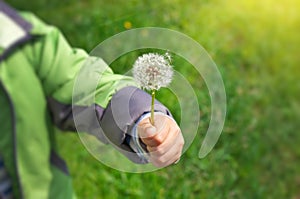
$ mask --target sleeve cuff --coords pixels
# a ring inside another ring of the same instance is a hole
[[[140,122],[141,121],[145,118],[150,117],[151,113],[146,113],[142,115],[134,125],[131,132],[132,135],[128,141],[129,146],[133,149],[140,159],[148,163],[149,161],[149,155],[146,150],[142,147],[140,137],[139,139],[137,128]]]
[[[125,87],[114,94],[101,119],[100,120],[100,125],[107,139],[116,149],[122,153],[132,161],[136,163],[144,164],[149,162],[139,155],[143,152],[137,153],[130,145],[127,140],[128,136],[131,138],[135,136],[131,133],[134,133],[133,129],[138,120],[142,117],[141,116],[151,111],[151,96],[147,93],[140,89],[132,86],[128,87]],[[171,114],[169,110],[159,102],[155,101],[154,109],[158,112],[171,116]]]

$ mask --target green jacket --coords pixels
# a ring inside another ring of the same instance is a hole
[[[5,25],[0,30],[0,124],[0,153],[3,157],[7,169],[13,181],[13,191],[16,198],[44,199],[42,198],[68,199],[74,197],[71,181],[66,165],[56,152],[54,145],[54,128],[69,131],[76,131],[73,119],[74,109],[71,108],[73,86],[77,74],[85,61],[89,56],[84,50],[71,48],[65,39],[57,28],[45,24],[32,14],[28,13],[21,13],[20,15],[0,0],[0,23]],[[126,129],[118,128],[112,118],[111,102],[122,103],[122,99],[129,97],[134,107],[130,107],[132,118],[123,120],[131,125],[144,113],[150,110],[150,97],[142,91],[136,88],[132,78],[114,74],[110,68],[100,58],[96,58],[103,77],[101,83],[97,87],[94,106],[78,107],[78,113],[80,114],[87,110],[96,112],[97,118],[87,118],[84,122],[82,130],[95,133],[95,129],[91,129],[94,122],[99,122],[104,132],[105,136],[98,132],[99,139],[105,142],[109,140],[116,144],[118,150],[134,162],[143,163],[125,141],[125,137],[130,136]],[[156,110],[169,114],[166,108],[158,103]],[[117,83],[122,78],[122,84]]]

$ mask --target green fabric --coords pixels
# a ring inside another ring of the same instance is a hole
[[[48,198],[49,193],[45,190],[49,189],[52,177],[49,162],[50,148],[49,135],[46,126],[46,122],[45,118],[47,114],[45,98],[41,84],[25,54],[20,52],[14,54],[10,58],[1,63],[1,73],[0,71],[1,80],[5,86],[10,96],[13,103],[16,116],[16,138],[17,160],[17,164],[23,191],[25,198]],[[7,134],[12,132],[3,132]]]
[[[0,144],[0,153],[3,159],[4,159],[5,165],[10,177],[12,178],[13,184],[13,189],[16,190],[15,195],[16,193],[16,198],[19,198],[19,192],[16,191],[18,190],[17,183],[17,179],[15,175],[15,168],[13,158],[13,148],[11,143],[13,142],[13,137],[12,133],[1,133],[4,132],[11,132],[13,131],[12,127],[12,123],[11,119],[12,115],[9,105],[9,100],[6,95],[3,87],[1,85],[0,88],[0,137],[1,135]]]
[[[46,25],[30,13],[22,13],[22,16],[28,21],[33,24],[32,34],[38,36],[36,40],[21,47],[0,64],[0,80],[8,92],[14,106],[16,117],[16,134],[17,166],[21,182],[24,198],[36,199],[49,198],[74,198],[71,186],[71,179],[56,168],[50,165],[49,160],[50,153],[55,135],[53,131],[53,127],[49,119],[50,117],[47,109],[46,98],[50,96],[63,103],[67,103],[71,104],[74,81],[77,73],[88,56],[83,50],[71,48],[62,35],[59,30],[54,27]],[[100,83],[97,88],[96,102],[103,107],[107,105],[113,94],[124,86],[135,85],[132,79],[128,77],[124,81],[124,76],[113,74],[112,70],[99,58],[99,68],[103,75]],[[11,124],[7,102],[1,94],[0,114],[6,125],[1,125],[1,129],[0,133],[1,139],[0,144],[1,150],[9,167],[9,171],[13,179],[16,179],[16,174],[13,169],[12,142],[11,138],[12,133]],[[15,197],[19,199],[15,184],[14,189]],[[121,85],[117,83],[121,78],[124,83]]]
[[[42,81],[42,85],[46,96],[51,96],[63,103],[72,103],[72,94],[75,78],[76,80],[76,75],[88,57],[88,55],[84,50],[71,48],[64,37],[58,29],[52,26],[48,26],[33,15],[29,13],[23,13],[22,16],[35,25],[31,34],[38,35],[42,34],[45,35],[41,42],[36,42],[28,51],[24,51],[30,59],[35,69],[37,74]],[[98,94],[95,99],[96,103],[103,107],[106,107],[113,94],[118,90],[126,86],[136,86],[136,84],[131,77],[127,77],[120,75],[114,73],[102,59],[98,58],[98,62],[99,72],[101,72],[101,81],[97,87],[96,92]],[[122,84],[118,84],[120,80],[122,80]]]
[[[75,199],[76,197],[74,193],[73,194],[72,182],[71,182],[69,177],[67,176],[54,166],[51,166],[51,170],[53,175],[56,176],[56,177],[52,179],[49,198],[58,199],[67,199],[71,198]]]

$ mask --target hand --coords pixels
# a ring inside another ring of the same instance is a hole
[[[159,114],[155,114],[154,118],[155,122],[153,127],[150,122],[150,118],[146,118],[141,121],[138,126],[138,133],[143,143],[147,146],[147,150],[149,151],[150,155],[150,161],[154,166],[159,167],[165,167],[179,160],[183,149],[184,141],[181,131],[176,122],[167,116]]]

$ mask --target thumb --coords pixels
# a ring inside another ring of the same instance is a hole
[[[151,125],[152,126],[147,127],[144,132],[146,132],[143,134],[145,134],[144,138],[151,137],[155,135],[156,133],[156,128],[155,127]]]
[[[141,138],[147,138],[151,137],[155,135],[157,130],[154,126],[152,126],[150,122],[143,122],[139,125],[138,129],[138,133]]]

